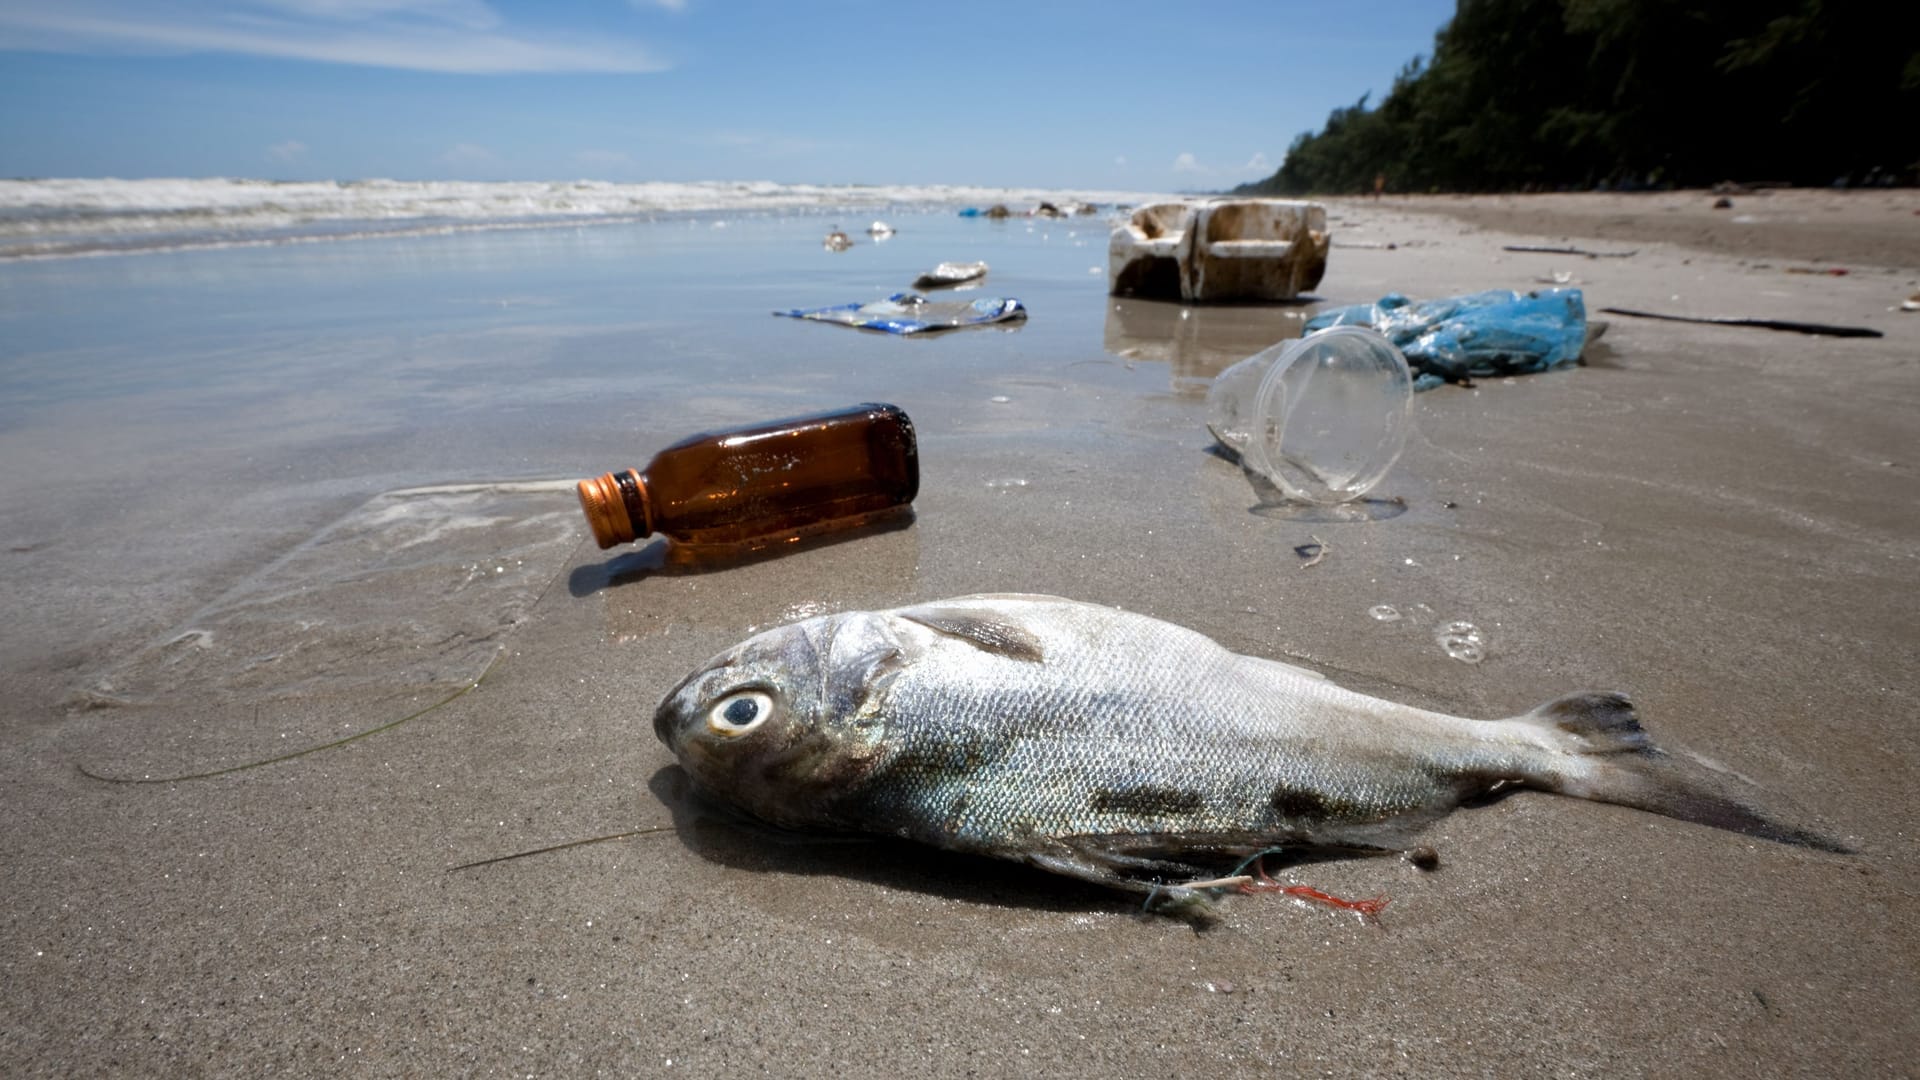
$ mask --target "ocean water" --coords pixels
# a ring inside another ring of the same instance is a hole
[[[942,185],[872,186],[779,184],[767,181],[614,183],[593,181],[535,182],[412,182],[381,180],[298,182],[214,178],[206,179],[72,179],[0,180],[0,260],[243,245],[280,244],[383,236],[634,223],[698,214],[905,212],[913,210],[1002,203],[1022,211],[1044,200],[1112,205],[1152,198],[1139,193],[986,188]]]
[[[1019,453],[940,484],[1044,482],[1034,446],[1074,468],[1145,431],[1176,432],[1204,444],[1198,387],[1215,369],[1297,329],[1297,310],[1189,311],[1176,304],[1116,303],[1106,295],[1106,217],[988,221],[941,209],[792,208],[745,206],[531,228],[479,227],[288,244],[190,242],[128,255],[0,260],[0,499],[14,617],[0,632],[0,660],[17,671],[45,670],[55,698],[132,651],[166,649],[196,610],[235,603],[228,592],[397,492],[564,480],[643,463],[657,448],[693,432],[861,401],[893,401],[917,420],[929,470],[1023,446]],[[1031,312],[1025,323],[914,340],[775,317],[773,311],[885,298],[942,260],[990,263],[981,294],[1019,297]],[[46,640],[74,641],[84,659],[79,677],[46,654]],[[577,518],[570,493],[528,496],[541,506]],[[821,239],[836,226],[857,239],[848,252],[825,251]],[[898,230],[882,242],[865,231],[879,217]],[[1229,319],[1229,333],[1206,332],[1205,320]]]
[[[805,399],[844,383],[843,394],[924,366],[934,350],[993,356],[991,329],[920,343],[772,318],[772,311],[884,298],[942,259],[986,260],[993,269],[977,294],[1011,295],[1038,306],[1035,317],[1012,333],[1054,341],[1072,325],[1095,321],[1073,335],[1099,353],[1107,227],[1100,217],[1006,222],[962,219],[950,212],[889,215],[899,234],[876,243],[864,231],[874,214],[843,218],[812,210],[703,212],[656,221],[362,238],[337,243],[180,249],[132,257],[18,260],[0,265],[0,423],[32,425],[67,407],[123,408],[116,430],[148,425],[201,439],[207,428],[267,414],[355,427],[389,423],[411,431],[451,424],[473,409],[549,407],[592,410],[646,391],[644,402],[704,396],[724,385],[729,398]],[[826,252],[820,240],[834,228],[860,240],[850,252]],[[346,397],[355,405],[324,411],[320,403]]]

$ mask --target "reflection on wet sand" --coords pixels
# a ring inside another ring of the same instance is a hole
[[[671,561],[662,542],[621,554],[606,562],[577,565],[568,584],[575,597],[605,590],[608,639],[627,643],[676,632],[765,628],[833,610],[890,607],[917,589],[921,559],[920,534],[912,516],[901,515],[850,533],[830,534],[717,569],[682,566]],[[724,580],[725,589],[701,591],[702,581]],[[818,585],[823,580],[840,583],[829,597]],[[683,612],[670,618],[663,612]]]
[[[1172,370],[1171,387],[1177,395],[1202,398],[1213,378],[1230,365],[1279,341],[1301,336],[1303,323],[1314,314],[1307,304],[1192,306],[1175,302],[1132,298],[1114,298],[1109,301],[1104,326],[1104,349],[1109,353],[1126,359],[1168,363]]]

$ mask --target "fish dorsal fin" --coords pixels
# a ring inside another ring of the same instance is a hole
[[[1309,668],[1263,657],[1244,655],[1240,659],[1252,665],[1279,669],[1291,675],[1325,681],[1328,677],[1322,673]]]
[[[943,634],[959,638],[986,652],[1026,662],[1039,663],[1044,661],[1044,653],[1038,637],[1012,619],[989,610],[943,603],[938,603],[899,609],[893,613],[897,616]]]

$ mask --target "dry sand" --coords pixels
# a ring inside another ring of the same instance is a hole
[[[1441,213],[1486,228],[1545,237],[1603,239],[1629,246],[1639,243],[1667,243],[1728,256],[1843,267],[1911,269],[1920,258],[1914,251],[1920,232],[1911,189],[1841,191],[1762,189],[1713,193],[1697,191],[1655,192],[1616,195],[1556,194],[1485,196],[1398,196],[1383,200],[1381,205]]]
[[[663,574],[646,555],[597,553],[552,487],[384,496],[341,482],[370,450],[349,444],[300,475],[327,490],[217,558],[198,556],[231,498],[270,501],[285,475],[235,470],[203,505],[191,476],[142,495],[132,522],[103,511],[112,463],[48,454],[27,464],[77,481],[8,489],[9,668],[0,1058],[9,1074],[770,1075],[1903,1075],[1920,1040],[1915,577],[1920,570],[1920,315],[1888,310],[1920,286],[1920,197],[1789,192],[1751,201],[1795,207],[1726,249],[1706,193],[1338,204],[1336,235],[1337,249],[1321,296],[1341,301],[1519,286],[1564,269],[1601,305],[1865,324],[1887,336],[1857,341],[1618,319],[1585,367],[1420,395],[1415,436],[1384,488],[1408,506],[1387,521],[1318,524],[1259,509],[1243,476],[1208,452],[1198,391],[1221,365],[1298,326],[1300,310],[1106,303],[1097,277],[1032,285],[1034,320],[1019,333],[915,344],[766,320],[744,331],[767,349],[841,350],[842,383],[905,401],[921,427],[925,482],[914,526],[716,574]],[[1287,876],[1335,892],[1393,898],[1380,924],[1267,898],[1228,898],[1212,930],[1138,915],[1131,900],[1022,868],[898,846],[778,843],[707,815],[648,728],[657,695],[712,653],[783,617],[990,590],[1042,591],[1121,605],[1198,628],[1237,650],[1307,662],[1352,687],[1466,715],[1507,716],[1574,689],[1628,690],[1657,738],[1750,776],[1780,809],[1856,844],[1858,856],[1819,854],[1598,804],[1529,793],[1454,814],[1431,829],[1438,871],[1371,859],[1303,864]],[[462,686],[498,652],[482,686],[417,720],[334,751],[207,780],[139,786],[96,782],[75,769],[162,775],[308,744],[423,708]],[[647,825],[669,831],[452,873],[455,863]],[[1563,238],[1639,247],[1628,260],[1509,254],[1501,245]],[[722,407],[683,395],[627,406],[673,434]],[[1455,618],[1483,628],[1489,655],[1475,666],[1448,658],[1433,634]],[[944,393],[917,392],[887,365],[903,354],[940,358]],[[397,536],[393,499],[428,499],[446,534]],[[621,463],[623,437],[568,448],[581,475]],[[477,542],[458,575],[399,554]],[[327,649],[292,689],[275,682],[274,662]],[[1788,275],[1783,259],[1852,265],[1848,277]],[[355,680],[424,657],[406,680]],[[1327,554],[1310,568],[1293,549],[1317,535]],[[153,522],[142,546],[109,538]]]

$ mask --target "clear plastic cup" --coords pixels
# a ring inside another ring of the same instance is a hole
[[[1385,476],[1402,452],[1411,426],[1412,375],[1401,351],[1379,332],[1359,326],[1340,326],[1279,343],[1236,364],[1217,377],[1208,395],[1209,428],[1220,442],[1240,455],[1243,465],[1273,483],[1289,501],[1332,506],[1361,498]]]

